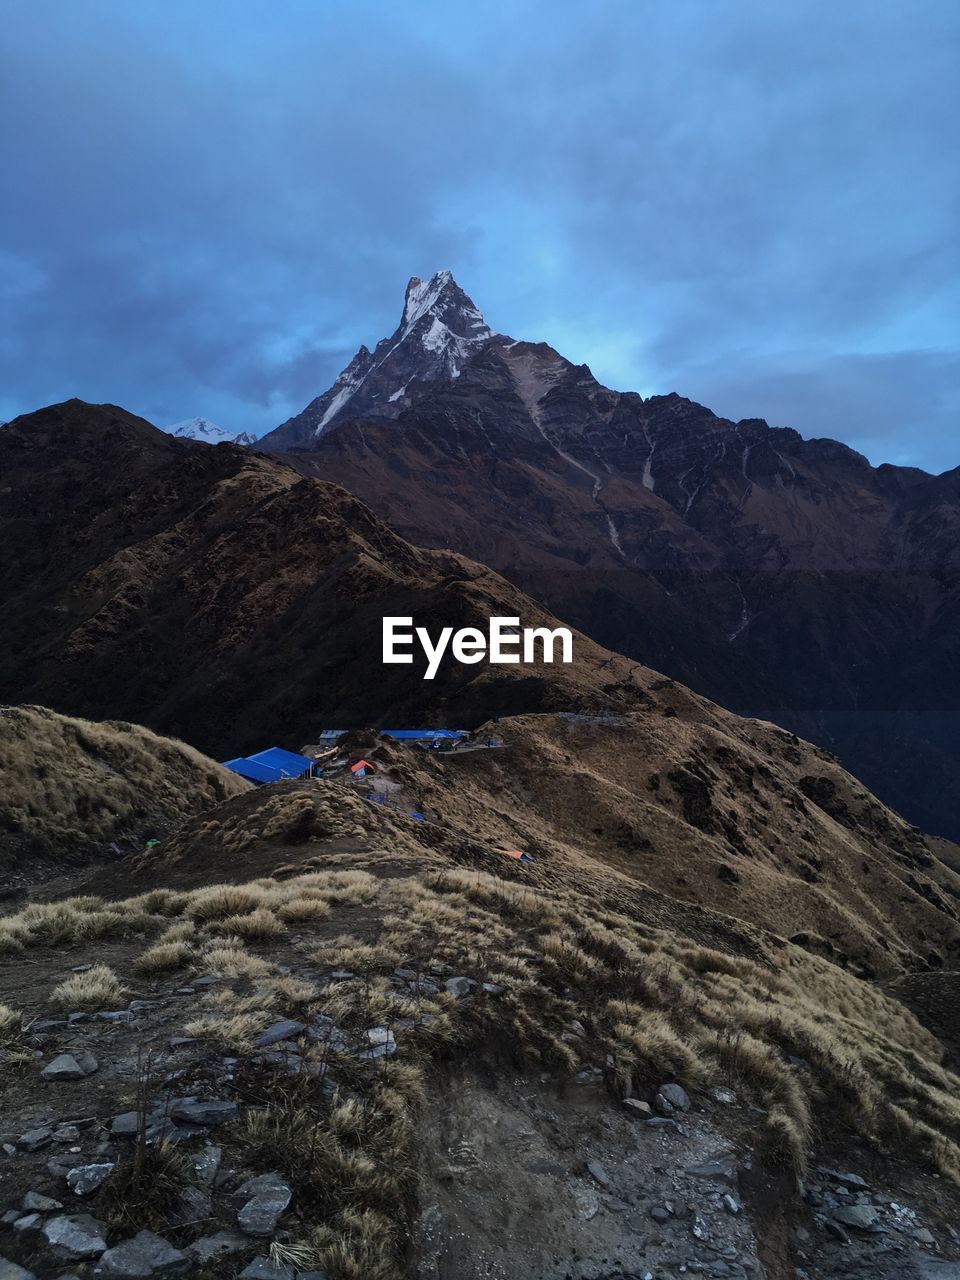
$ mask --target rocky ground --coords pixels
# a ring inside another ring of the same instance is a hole
[[[657,1280],[687,1274],[736,1280],[767,1275],[805,1280],[860,1276],[878,1280],[953,1280],[960,1275],[960,1234],[951,1222],[956,1192],[934,1179],[894,1193],[868,1169],[816,1167],[807,1177],[798,1206],[775,1203],[782,1192],[759,1179],[750,1144],[756,1109],[722,1086],[693,1101],[682,1087],[666,1080],[646,1098],[611,1099],[601,1068],[585,1068],[572,1080],[518,1073],[490,1062],[461,1065],[433,1079],[423,1135],[414,1271],[421,1280],[525,1277],[531,1280]],[[315,1051],[332,1043],[352,1054],[367,1072],[403,1053],[409,1018],[355,1035],[315,1009],[308,1020],[281,1019],[262,1030],[245,1054],[224,1053],[183,1032],[183,1025],[212,999],[223,978],[203,973],[189,981],[156,981],[119,1007],[33,1019],[22,1042],[28,1059],[6,1089],[2,1126],[0,1280],[66,1277],[238,1276],[248,1280],[315,1280],[324,1273],[300,1266],[283,1248],[297,1236],[301,1208],[289,1180],[273,1169],[254,1167],[234,1136],[241,1117],[259,1109],[267,1076],[336,1089],[336,1068]],[[141,1153],[159,1149],[183,1154],[183,1176],[161,1228],[137,1230],[110,1189]],[[459,1003],[490,997],[463,975],[399,972],[391,980],[404,995],[414,986],[447,991]],[[321,996],[362,981],[348,972],[322,972],[301,963],[281,966],[283,974],[311,984]],[[575,1023],[568,1033],[579,1040],[588,1033]]]

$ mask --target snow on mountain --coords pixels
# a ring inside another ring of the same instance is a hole
[[[169,435],[196,440],[211,444],[230,443],[246,446],[254,445],[257,438],[248,432],[230,433],[204,417],[195,417],[163,428]]]
[[[328,390],[309,404],[305,410],[260,440],[265,447],[281,449],[306,447],[338,422],[351,418],[395,418],[408,407],[422,383],[458,377],[463,366],[484,344],[497,337],[469,297],[461,289],[447,269],[425,281],[413,276],[407,285],[401,322],[392,336],[379,342],[373,352],[363,345]]]

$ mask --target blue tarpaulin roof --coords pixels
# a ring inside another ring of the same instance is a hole
[[[311,771],[314,761],[304,756],[276,747],[272,747],[252,755],[246,759],[279,771],[281,776],[292,777],[299,777]]]
[[[250,759],[238,758],[223,762],[223,766],[242,777],[259,784],[279,781],[283,776],[279,770]]]
[[[389,737],[399,740],[417,740],[421,739],[434,740],[456,740],[470,735],[467,730],[436,729],[418,729],[396,730],[384,729],[380,731],[383,736]]]

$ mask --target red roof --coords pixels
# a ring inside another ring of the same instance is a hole
[[[366,769],[375,770],[375,766],[369,762],[362,760],[351,766],[351,772],[356,772],[362,769]]]

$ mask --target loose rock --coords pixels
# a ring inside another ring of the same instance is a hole
[[[44,1213],[57,1211],[63,1208],[62,1203],[57,1200],[33,1191],[29,1191],[23,1196],[22,1205],[24,1211]]]
[[[649,1119],[652,1115],[652,1109],[649,1104],[640,1100],[633,1098],[628,1098],[623,1100],[623,1107],[628,1114],[638,1119]]]
[[[870,1205],[859,1205],[842,1206],[834,1210],[833,1215],[835,1220],[845,1225],[861,1230],[867,1230],[877,1222],[879,1214],[876,1208]]]
[[[304,1034],[307,1029],[304,1023],[294,1020],[284,1020],[269,1027],[254,1039],[253,1044],[255,1048],[264,1048],[286,1039],[294,1039]]]
[[[686,1092],[678,1083],[667,1083],[658,1088],[654,1101],[654,1106],[663,1116],[670,1116],[677,1112],[686,1113],[690,1107],[690,1099]]]
[[[62,1257],[78,1261],[97,1257],[105,1251],[107,1246],[100,1225],[89,1215],[83,1214],[62,1215],[47,1221],[42,1230],[49,1245]]]
[[[295,1271],[292,1265],[274,1263],[267,1257],[260,1256],[254,1259],[240,1274],[240,1280],[295,1280]]]
[[[53,1139],[53,1131],[45,1126],[24,1132],[17,1140],[17,1145],[26,1152],[34,1152],[40,1150],[49,1145]]]
[[[84,1079],[97,1071],[99,1065],[93,1055],[87,1051],[83,1050],[72,1054],[68,1053],[62,1054],[53,1059],[41,1072],[41,1077],[50,1082],[69,1081]]]
[[[195,1241],[188,1247],[188,1251],[196,1261],[202,1265],[243,1252],[251,1247],[250,1242],[239,1234],[227,1231],[223,1231],[210,1236],[203,1237]]]
[[[0,1280],[36,1280],[34,1273],[29,1271],[6,1259],[0,1258]]]
[[[70,1170],[67,1174],[67,1183],[76,1196],[84,1196],[91,1195],[101,1187],[111,1174],[115,1166],[113,1162],[95,1164],[81,1165]]]
[[[276,1173],[268,1173],[247,1181],[239,1188],[238,1195],[251,1197],[238,1213],[238,1224],[246,1234],[263,1237],[272,1235],[275,1231],[278,1217],[288,1206],[292,1197],[292,1191],[288,1184]]]
[[[139,1280],[143,1278],[182,1275],[193,1267],[190,1258],[161,1237],[149,1231],[141,1231],[132,1238],[106,1251],[94,1269],[95,1277],[112,1277],[118,1280]]]
[[[226,1100],[210,1100],[205,1102],[194,1102],[186,1101],[174,1104],[171,1110],[171,1117],[180,1122],[202,1125],[214,1125],[223,1123],[236,1118],[239,1113],[239,1106],[234,1102]]]

